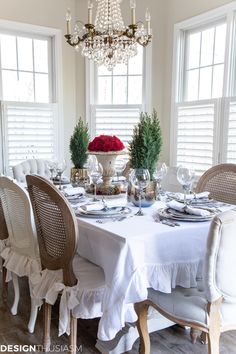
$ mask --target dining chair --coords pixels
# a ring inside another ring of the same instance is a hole
[[[104,273],[101,268],[81,257],[76,253],[78,246],[78,225],[74,212],[66,199],[55,186],[44,178],[39,176],[27,175],[26,179],[35,217],[40,254],[43,270],[37,284],[34,289],[34,296],[38,299],[44,300],[44,349],[49,350],[51,341],[50,337],[51,307],[55,302],[59,294],[61,294],[59,317],[59,336],[66,332],[70,337],[70,353],[76,353],[77,322],[77,318],[89,319],[87,318],[101,317],[102,313],[101,308],[101,302],[105,287],[105,282]]]
[[[236,259],[235,255],[236,241],[235,235],[236,223],[236,209],[226,211],[214,217],[208,234],[207,249],[205,258],[204,277],[204,291],[188,289],[178,287],[169,294],[163,293],[150,288],[148,292],[147,300],[135,304],[135,309],[138,316],[138,320],[137,324],[140,337],[140,354],[150,354],[150,341],[147,329],[147,311],[149,306],[152,306],[164,316],[176,323],[194,328],[207,334],[208,340],[208,354],[219,354],[219,342],[221,333],[230,330],[236,329],[236,284],[234,280],[234,271],[236,268]]]
[[[210,191],[210,197],[219,201],[232,204],[236,204],[236,164],[226,163],[224,164],[220,164],[210,168],[201,176],[196,186],[196,193],[206,191]]]
[[[28,159],[12,167],[13,175],[14,179],[21,183],[25,183],[26,182],[26,178],[25,178],[27,174],[37,174],[41,176],[45,177],[49,180],[51,175],[48,165],[48,161],[44,159]]]
[[[8,240],[8,232],[4,214],[2,204],[1,197],[0,199],[0,254],[6,246],[7,248]],[[7,293],[6,274],[6,269],[3,265],[3,260],[1,256],[0,265],[0,269],[2,269],[2,292],[3,300],[6,301],[7,297]]]
[[[26,190],[20,186],[8,177],[0,177],[0,187],[1,213],[5,220],[5,225],[1,223],[1,230],[8,234],[7,245],[2,249],[0,254],[4,261],[3,265],[6,270],[6,282],[13,281],[14,295],[14,300],[11,309],[11,314],[16,315],[20,296],[18,277],[28,276],[30,292],[32,291],[32,284],[29,278],[35,273],[39,273],[41,269],[37,240],[32,210],[29,197]],[[28,331],[33,334],[38,310],[38,306],[32,298],[31,301],[31,311],[28,326]]]

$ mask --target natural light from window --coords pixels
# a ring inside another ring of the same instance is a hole
[[[2,85],[2,96],[3,100],[8,101],[29,102],[48,103],[50,99],[49,94],[49,74],[48,51],[48,40],[36,39],[20,36],[1,34],[0,37],[1,63]]]
[[[223,92],[224,61],[225,55],[226,29],[226,23],[222,23],[203,30],[187,33],[187,40],[186,62],[185,69],[185,101],[193,101],[221,97]]]

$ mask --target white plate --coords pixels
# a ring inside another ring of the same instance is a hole
[[[96,209],[87,211],[80,207],[78,207],[76,211],[76,215],[85,217],[94,218],[109,218],[123,215],[127,215],[131,213],[131,209],[127,207],[119,206],[112,207],[108,207],[108,210],[104,211],[103,208],[103,206],[102,205],[100,210]]]
[[[187,221],[196,222],[208,221],[212,219],[215,215],[215,213],[214,212],[210,212],[210,215],[206,217],[196,215],[186,214],[179,212],[169,208],[165,208],[167,209],[161,209],[159,212],[159,214],[165,218],[167,218],[180,221]]]

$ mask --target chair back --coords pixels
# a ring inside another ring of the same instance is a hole
[[[76,282],[72,267],[72,261],[76,250],[78,234],[78,225],[74,213],[66,199],[57,189],[53,184],[42,177],[33,175],[27,175],[26,178],[29,193],[34,213],[38,240],[42,267],[51,270],[63,269],[63,279],[66,286],[73,286]]]
[[[232,204],[236,204],[236,164],[231,164],[227,163],[225,164],[221,164],[213,167],[206,171],[200,178],[197,184],[196,189],[197,193],[205,191],[210,191],[210,197],[220,201]]]
[[[1,198],[0,199],[0,240],[3,240],[8,238],[8,232],[6,223],[3,209]]]
[[[31,174],[36,174],[44,177],[48,179],[50,178],[50,171],[48,167],[48,161],[43,159],[28,159],[17,165],[16,165],[12,168],[13,170],[13,176],[17,181],[21,183],[25,183],[26,181],[26,175]]]
[[[207,301],[212,302],[223,296],[225,302],[236,302],[236,283],[233,275],[236,268],[236,259],[235,255],[236,245],[236,209],[223,212],[214,218],[211,224],[208,237],[207,252],[205,262],[205,285]]]
[[[1,220],[1,230],[3,229],[5,233],[8,232],[10,245],[13,250],[19,254],[39,259],[39,255],[37,241],[36,232],[32,210],[29,198],[27,191],[12,180],[10,178],[1,176],[0,179],[0,197],[1,201],[2,209],[5,219],[5,227]]]

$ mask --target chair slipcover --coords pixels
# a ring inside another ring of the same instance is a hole
[[[6,282],[13,279],[14,284],[17,281],[17,277],[27,276],[29,279],[30,292],[32,292],[32,285],[30,279],[33,274],[41,272],[41,266],[35,227],[33,215],[29,197],[25,189],[20,186],[12,180],[6,177],[0,177],[0,196],[3,211],[9,236],[7,240],[7,245],[2,249],[0,254],[4,261],[4,266],[7,270]],[[16,297],[16,292],[19,293],[18,282],[14,286],[15,294],[15,300],[12,309],[13,314],[17,314],[18,298],[18,294]],[[32,332],[34,328],[36,317],[34,319],[30,319],[29,326],[29,331]],[[32,309],[35,317],[37,309],[36,308]]]

